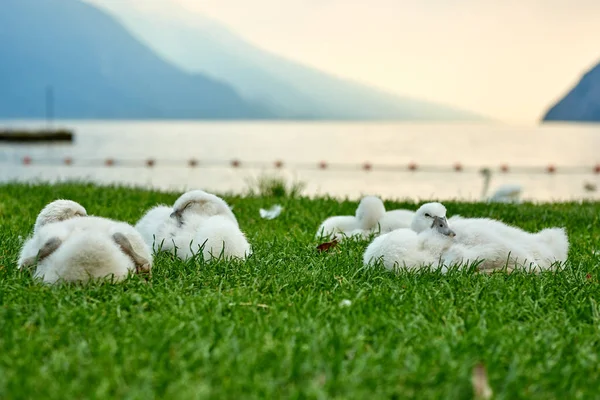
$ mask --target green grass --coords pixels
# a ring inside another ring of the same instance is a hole
[[[285,177],[275,174],[262,174],[256,178],[247,180],[248,188],[247,195],[253,197],[259,196],[268,197],[293,197],[291,198],[299,197],[306,185],[304,182],[297,181],[289,182]]]
[[[327,253],[317,253],[314,232],[326,216],[354,213],[356,202],[298,197],[227,197],[255,251],[246,263],[192,261],[185,263],[163,253],[156,257],[150,285],[134,277],[121,284],[48,287],[33,282],[29,274],[14,269],[22,238],[29,234],[38,211],[52,199],[68,198],[82,203],[90,213],[135,223],[147,208],[159,202],[172,203],[178,195],[124,188],[107,188],[84,184],[36,185],[0,185],[0,399],[117,398],[121,399],[264,398],[419,398],[472,399],[471,372],[475,363],[484,362],[496,398],[581,399],[600,398],[600,285],[600,256],[593,251],[600,248],[600,203],[537,205],[500,205],[446,203],[450,215],[494,217],[530,230],[566,225],[571,242],[570,258],[564,272],[533,275],[523,273],[482,275],[466,271],[408,273],[392,274],[380,269],[363,269],[361,261],[366,242],[350,241]],[[275,220],[262,220],[257,211],[277,203],[284,205],[283,214]],[[386,206],[416,208],[416,204],[386,202]],[[344,298],[353,301],[349,308],[338,305]]]

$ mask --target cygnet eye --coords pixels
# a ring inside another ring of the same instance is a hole
[[[431,215],[429,213],[425,213],[425,217],[431,218]]]

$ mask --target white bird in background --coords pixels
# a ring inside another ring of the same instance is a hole
[[[487,199],[488,202],[516,203],[520,202],[520,198],[523,189],[521,185],[517,184],[506,184],[499,186],[493,194],[493,195],[488,198],[486,197],[488,192],[491,178],[491,170],[488,168],[484,168],[481,172],[484,177],[484,186],[482,192],[482,199]]]

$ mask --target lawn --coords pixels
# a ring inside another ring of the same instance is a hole
[[[364,269],[361,256],[368,242],[349,241],[328,252],[319,253],[314,235],[320,222],[329,215],[353,214],[358,202],[274,195],[226,196],[255,251],[246,262],[182,262],[165,253],[156,256],[150,284],[135,276],[123,283],[49,287],[33,282],[29,273],[16,271],[15,264],[22,239],[29,234],[38,211],[51,200],[66,198],[80,202],[90,213],[135,223],[147,208],[161,201],[170,204],[181,194],[82,184],[37,185],[7,184],[0,186],[0,399],[54,399],[89,398],[147,399],[337,398],[342,399],[417,398],[473,399],[472,367],[481,361],[486,367],[495,398],[580,399],[600,398],[600,284],[600,207],[599,203],[497,205],[445,202],[449,215],[493,217],[529,230],[566,225],[571,243],[570,258],[564,271],[530,275],[524,273],[481,275],[469,270],[393,274],[381,269]],[[259,208],[283,204],[283,213],[275,220],[260,219]],[[386,207],[418,208],[416,203],[386,202]]]

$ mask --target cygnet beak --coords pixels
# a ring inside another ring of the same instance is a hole
[[[435,229],[440,233],[447,236],[454,237],[456,236],[455,232],[450,229],[447,223],[447,221],[445,217],[437,217],[437,216],[433,218],[434,221],[431,227]]]

